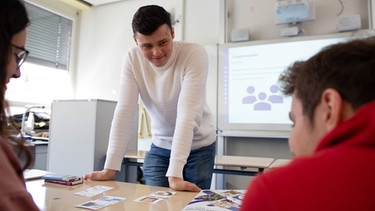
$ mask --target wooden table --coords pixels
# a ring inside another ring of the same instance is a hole
[[[86,181],[82,184],[74,186],[66,186],[54,184],[44,184],[43,180],[35,180],[27,181],[26,184],[28,190],[31,194],[38,207],[42,210],[64,211],[77,210],[87,210],[75,207],[75,206],[91,200],[95,200],[104,196],[114,196],[127,198],[122,202],[108,206],[99,210],[112,211],[135,210],[140,211],[144,210],[163,211],[173,211],[180,210],[184,207],[195,197],[197,193],[193,192],[174,191],[174,190],[168,188],[142,185],[138,184],[112,181]],[[157,191],[172,191],[177,193],[173,196],[163,200],[155,204],[150,204],[133,201],[142,196],[155,192]],[[92,197],[86,197],[73,194],[91,187],[97,186],[98,185],[109,186],[114,188],[103,193]]]

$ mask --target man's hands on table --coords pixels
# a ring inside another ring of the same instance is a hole
[[[90,173],[83,176],[83,179],[88,180],[104,181],[109,180],[114,180],[116,176],[117,171],[115,170],[105,169],[101,171],[95,171]]]
[[[178,191],[188,191],[197,192],[201,191],[201,188],[200,188],[196,185],[193,183],[186,181],[185,182],[182,178],[174,177],[168,177],[169,184],[170,188],[171,188]]]
[[[178,191],[187,191],[198,192],[202,190],[198,186],[193,183],[186,181],[185,182],[182,178],[174,177],[168,177],[169,184],[170,188],[171,188]],[[88,180],[103,181],[110,180],[114,180],[116,176],[117,171],[115,170],[105,169],[101,171],[95,171],[90,173],[83,176],[83,179]]]

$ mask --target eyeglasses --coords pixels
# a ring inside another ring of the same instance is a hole
[[[17,46],[13,44],[11,44],[11,46],[17,49],[22,50],[17,54],[16,55],[16,59],[18,67],[19,68],[20,68],[22,64],[23,64],[27,57],[29,53],[30,52],[25,49],[25,48]]]

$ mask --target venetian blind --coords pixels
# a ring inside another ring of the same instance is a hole
[[[68,70],[69,64],[69,58],[71,46],[72,24],[72,20],[71,20],[29,3],[25,2],[25,5],[27,9],[30,21],[30,25],[27,29],[27,36],[26,47],[30,52],[27,62],[29,62],[57,69]]]

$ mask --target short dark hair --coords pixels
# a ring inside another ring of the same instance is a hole
[[[301,100],[304,114],[312,121],[314,111],[320,100],[323,91],[329,88],[336,89],[343,99],[350,103],[354,111],[364,104],[375,100],[375,94],[374,90],[375,82],[375,36],[370,38],[356,39],[350,41],[329,46],[325,48],[320,52],[306,61],[300,61],[296,62],[287,68],[281,75],[279,79],[281,90],[284,94],[289,95],[295,94],[296,97]]]
[[[158,29],[161,25],[166,24],[167,24],[170,29],[172,28],[170,13],[165,10],[164,8],[157,5],[148,5],[146,6],[140,7],[134,15],[133,17],[132,24],[133,34],[140,33],[144,35],[150,35]]]

